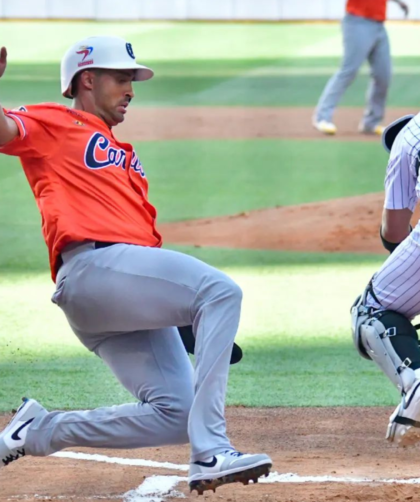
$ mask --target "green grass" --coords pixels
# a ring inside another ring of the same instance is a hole
[[[151,60],[146,62],[155,70],[155,78],[150,81],[135,84],[136,97],[132,104],[138,106],[284,106],[315,106],[320,95],[328,79],[339,68],[339,58],[297,59],[280,58],[276,59],[244,60],[172,61],[168,62]],[[55,63],[37,65],[16,63],[12,59],[6,75],[0,82],[0,89],[3,105],[7,107],[44,102],[59,102],[71,106],[71,101],[62,97],[59,85],[59,64]],[[420,58],[396,58],[393,79],[388,101],[388,106],[418,107],[417,81],[419,77]],[[368,68],[364,67],[360,75],[347,91],[342,101],[343,106],[363,106],[368,80]]]
[[[146,23],[90,23],[0,22],[3,43],[9,48],[9,69],[0,83],[0,91],[3,105],[12,107],[17,105],[48,101],[70,102],[61,97],[59,85],[59,61],[66,49],[75,41],[93,34],[113,34],[125,37],[131,41],[136,49],[138,60],[155,68],[156,76],[152,81],[136,85],[137,98],[133,103],[142,106],[221,106],[314,106],[327,80],[338,68],[342,52],[341,35],[338,24],[260,24]],[[389,25],[389,31],[393,52],[394,76],[388,102],[390,106],[417,107],[419,102],[417,86],[420,59],[415,49],[420,43],[418,25]],[[342,105],[362,106],[368,81],[367,67],[344,96]],[[36,43],[27,45],[27,39],[35,39]]]
[[[252,251],[177,248],[223,268],[240,284],[244,291],[243,313],[238,340],[244,349],[244,361],[231,368],[228,403],[256,406],[390,405],[397,401],[397,393],[373,365],[361,359],[353,348],[349,331],[349,306],[384,258],[376,256],[329,255]],[[47,406],[53,408],[92,407],[134,400],[119,385],[101,361],[86,351],[71,332],[61,311],[48,300],[54,288],[46,273],[19,274],[9,273],[2,276],[0,286],[2,330],[0,334],[0,412],[12,409],[19,397],[25,395],[37,397]]]

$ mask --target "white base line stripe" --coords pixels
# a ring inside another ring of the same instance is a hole
[[[271,472],[267,478],[260,478],[259,483],[325,483],[329,482],[344,483],[371,483],[388,484],[392,483],[399,484],[420,484],[420,478],[397,479],[369,478],[322,476],[303,476],[293,473],[283,473]],[[173,470],[188,471],[189,465],[181,465],[168,462],[159,462],[150,460],[138,459],[132,459],[116,457],[110,457],[103,455],[82,453],[78,452],[65,451],[56,453],[52,455],[56,457],[90,461],[103,462],[113,464],[143,467],[152,467]],[[188,478],[181,478],[174,476],[156,476],[156,478],[185,480]]]
[[[110,457],[103,455],[74,452],[66,451],[68,452],[58,452],[50,456],[53,456],[63,458],[69,458],[79,460],[83,460],[101,462],[121,465],[125,465],[143,467],[153,467],[173,470],[188,471],[189,469],[189,465],[180,465],[167,462],[162,462],[140,459],[133,459],[114,457]]]

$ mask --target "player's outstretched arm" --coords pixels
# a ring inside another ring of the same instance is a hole
[[[403,11],[406,18],[408,16],[409,12],[409,7],[404,1],[400,0],[391,0],[398,4]]]
[[[0,105],[0,146],[4,145],[14,139],[19,133],[18,128],[15,122],[11,119],[5,116],[4,111]],[[6,69],[7,63],[7,52],[5,47],[0,48],[0,79],[4,74]]]

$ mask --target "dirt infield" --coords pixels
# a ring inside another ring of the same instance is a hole
[[[182,495],[170,496],[159,492],[159,486],[164,492],[164,482],[176,476],[184,479],[174,479],[173,490],[185,495],[187,500],[201,500],[235,502],[400,502],[419,500],[418,485],[389,483],[384,480],[418,478],[419,470],[415,459],[419,450],[399,449],[383,440],[391,408],[291,408],[261,409],[230,408],[227,412],[228,428],[234,444],[245,451],[263,451],[269,453],[274,462],[273,471],[282,474],[292,473],[302,476],[313,476],[313,481],[295,477],[294,482],[274,482],[283,480],[273,475],[255,486],[230,485],[219,488],[215,494],[209,493],[199,499],[195,493],[190,496],[186,480],[187,472],[175,468],[147,467],[101,463],[96,461],[54,457],[42,458],[26,457],[0,470],[0,501],[24,500],[30,502],[42,500],[84,500],[99,499],[104,501],[121,500],[142,502],[175,501]],[[144,459],[184,465],[188,463],[188,446],[121,451],[77,449],[86,453],[129,459]],[[156,487],[154,497],[139,494],[130,498],[124,494],[150,482]],[[321,482],[320,476],[329,476],[338,480]],[[0,426],[4,426],[7,416],[0,419]],[[163,478],[150,478],[150,476],[163,476]],[[370,479],[361,483],[362,478]]]
[[[116,128],[116,137],[126,141],[135,141],[199,139],[236,139],[253,138],[324,139],[331,141],[379,141],[379,137],[360,134],[357,130],[363,111],[357,108],[339,108],[336,114],[335,121],[338,128],[338,134],[334,137],[326,137],[313,128],[312,123],[313,108],[272,108],[251,107],[247,108],[237,107],[175,107],[173,108],[134,108],[128,111],[126,120]],[[388,109],[384,124],[409,113],[416,113],[414,109],[402,108]]]
[[[383,205],[383,193],[375,193],[362,196],[351,197],[315,203],[272,208],[242,213],[236,215],[162,224],[158,227],[167,243],[215,247],[324,252],[385,253],[378,235]],[[420,212],[418,209],[413,216],[413,223],[419,220]]]

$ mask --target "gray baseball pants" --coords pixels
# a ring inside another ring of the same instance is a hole
[[[344,53],[341,68],[328,82],[319,100],[315,114],[316,121],[324,120],[332,122],[334,111],[347,88],[352,83],[365,60],[369,63],[371,71],[371,81],[367,94],[367,104],[363,119],[363,125],[367,130],[371,130],[382,121],[385,113],[386,98],[391,78],[391,60],[389,40],[383,23],[348,14],[343,19],[342,26]]]
[[[29,428],[25,447],[28,454],[44,456],[68,447],[134,448],[191,442],[191,462],[232,448],[226,434],[224,407],[231,351],[239,322],[242,294],[240,288],[224,273],[188,255],[168,250],[122,244],[95,250],[94,243],[87,243],[63,252],[63,264],[58,273],[56,290],[52,299],[64,312],[72,329],[86,347],[96,353],[108,366],[124,387],[137,399],[137,403],[108,407],[87,411],[53,412],[37,417]],[[192,325],[196,340],[194,371],[175,326]]]

